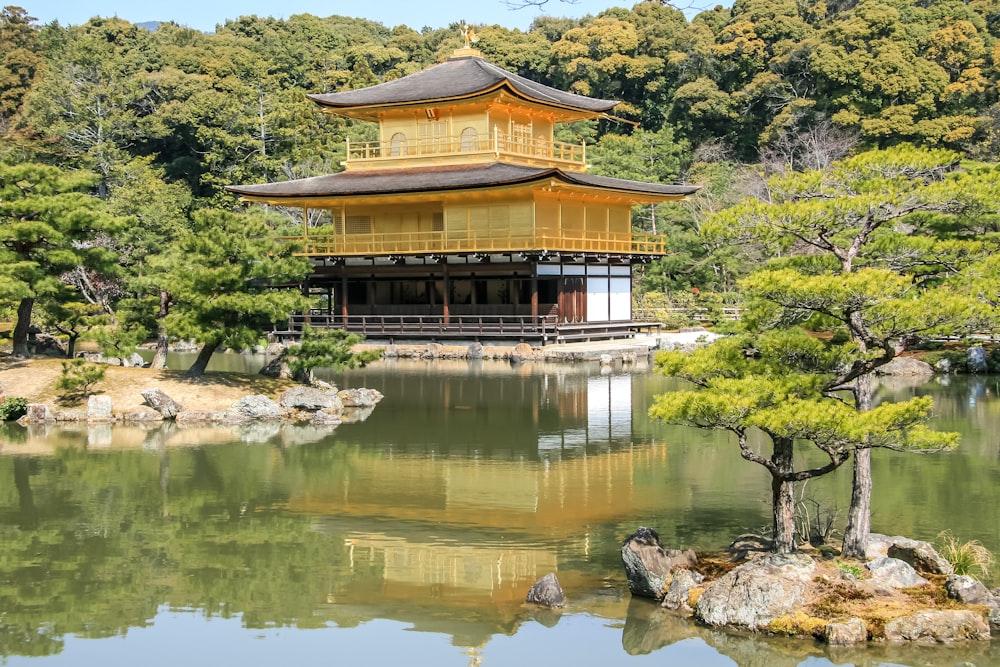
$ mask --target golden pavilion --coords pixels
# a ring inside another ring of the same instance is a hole
[[[302,325],[337,327],[383,339],[512,339],[545,343],[632,335],[641,324],[632,320],[632,268],[664,254],[663,236],[632,233],[632,206],[677,200],[695,191],[696,187],[639,182],[587,174],[586,146],[553,140],[557,124],[604,117],[618,102],[585,97],[542,85],[487,62],[477,50],[465,47],[444,62],[400,79],[361,89],[309,96],[324,112],[379,124],[379,141],[348,143],[345,170],[331,175],[257,185],[230,186],[228,190],[251,202],[303,209],[302,252],[314,260],[314,269],[305,286],[320,306],[293,319],[291,330]],[[318,217],[326,223],[314,227],[309,221]]]

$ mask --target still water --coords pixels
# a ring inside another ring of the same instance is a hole
[[[5,665],[385,665],[662,665],[1000,665],[1000,647],[832,649],[810,642],[730,635],[697,627],[629,595],[620,562],[619,543],[640,524],[655,527],[668,547],[720,548],[738,534],[769,525],[768,479],[722,436],[653,423],[645,415],[652,396],[674,385],[647,370],[606,374],[591,366],[396,361],[333,376],[340,387],[375,387],[387,396],[365,422],[330,427],[260,425],[245,428],[95,427],[0,429],[0,650]],[[943,529],[1000,553],[1000,405],[997,378],[881,386],[883,401],[922,393],[935,396],[938,426],[962,432],[963,445],[954,453],[922,456],[875,452],[873,530],[931,540]],[[844,514],[849,493],[849,469],[805,488],[810,506]],[[521,604],[533,581],[555,571],[569,598],[563,611],[537,610]]]

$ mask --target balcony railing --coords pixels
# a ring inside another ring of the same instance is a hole
[[[372,162],[398,160],[415,157],[470,156],[477,154],[492,154],[497,157],[512,156],[536,161],[566,163],[582,167],[586,162],[586,144],[572,144],[544,139],[509,135],[496,130],[490,135],[409,138],[405,141],[379,141],[356,143],[347,140],[347,162]]]
[[[549,235],[492,234],[488,235],[446,233],[442,232],[415,232],[411,233],[377,233],[316,237],[298,237],[288,239],[304,243],[304,248],[298,253],[305,256],[364,256],[465,253],[542,252],[582,252],[586,253],[660,255],[665,253],[665,237],[658,235],[615,233],[600,233]]]

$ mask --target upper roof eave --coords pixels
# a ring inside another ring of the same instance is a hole
[[[505,86],[517,97],[538,104],[564,110],[597,115],[608,111],[617,105],[619,101],[591,98],[559,90],[530,80],[496,66],[478,57],[465,56],[452,59],[399,79],[360,89],[333,93],[308,95],[314,102],[333,111],[342,111],[405,106],[423,105],[437,101],[453,101],[473,98]]]
[[[487,165],[379,170],[351,171],[323,176],[267,184],[226,186],[226,190],[250,200],[262,201],[324,199],[397,194],[406,195],[435,192],[473,190],[533,183],[551,179],[569,186],[623,193],[644,201],[664,201],[684,197],[698,190],[698,186],[683,186],[649,183],[567,172],[551,167],[530,167],[500,163],[492,163]]]

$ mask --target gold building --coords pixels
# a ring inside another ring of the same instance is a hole
[[[349,144],[343,173],[276,183],[228,187],[247,201],[302,208],[304,253],[316,262],[306,287],[326,305],[300,317],[315,326],[341,327],[376,338],[489,339],[511,338],[542,343],[629,335],[637,329],[631,313],[632,267],[664,254],[664,237],[632,233],[632,205],[679,200],[698,188],[610,178],[586,174],[586,147],[553,140],[557,124],[602,117],[618,103],[555,90],[490,64],[474,49],[464,48],[445,62],[412,75],[363,89],[309,96],[324,112],[379,124],[379,141]],[[318,211],[325,224],[310,226]]]

